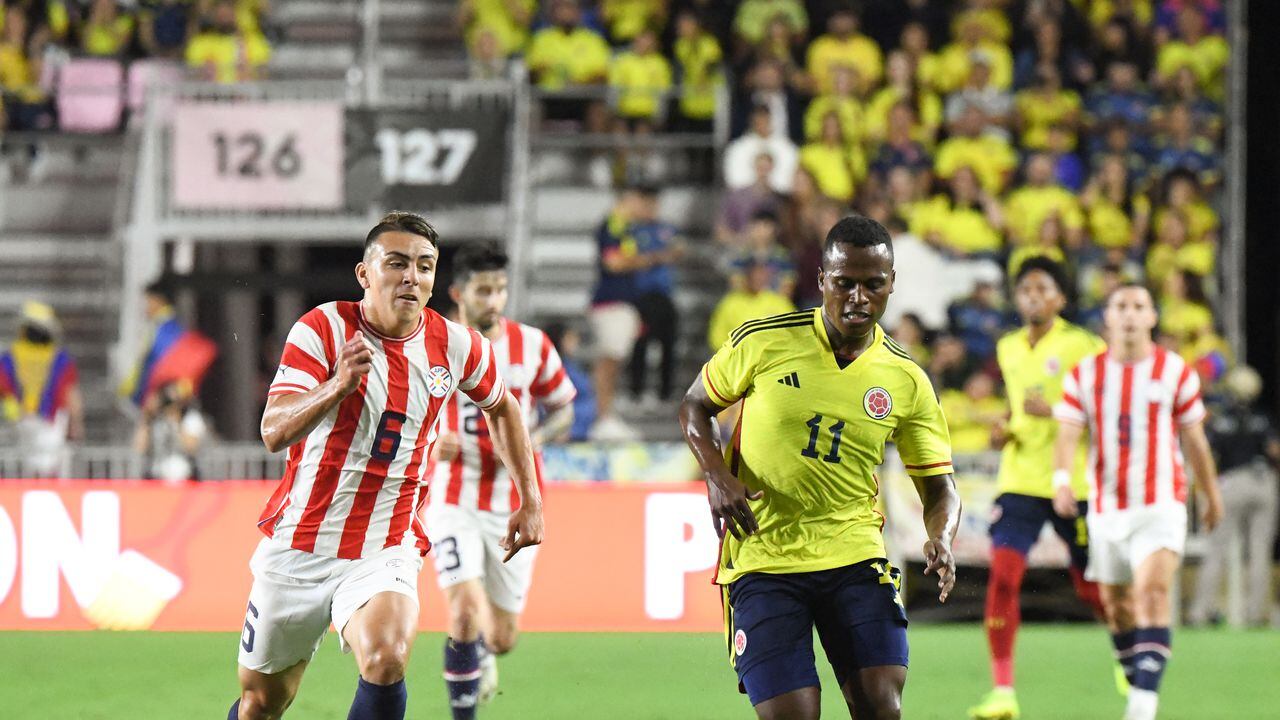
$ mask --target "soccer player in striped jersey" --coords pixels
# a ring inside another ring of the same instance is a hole
[[[448,605],[449,621],[444,653],[444,675],[454,719],[467,720],[475,716],[475,703],[491,699],[497,688],[496,655],[506,654],[516,643],[519,619],[531,583],[536,547],[504,562],[500,546],[510,515],[521,506],[514,478],[497,454],[484,413],[474,399],[457,394],[447,405],[439,440],[433,450],[426,524],[434,540],[435,568]],[[565,433],[572,424],[575,390],[549,337],[541,330],[503,317],[508,299],[508,257],[491,244],[473,244],[462,247],[452,260],[453,280],[450,295],[458,307],[460,321],[491,342],[497,370],[530,428],[535,448]],[[541,481],[541,460],[535,453],[535,465]]]
[[[704,472],[713,519],[723,542],[716,577],[725,601],[727,649],[740,686],[761,719],[810,720],[820,717],[820,694],[812,642],[815,626],[853,718],[898,718],[908,659],[905,610],[898,593],[899,571],[888,562],[881,532],[883,518],[875,508],[880,485],[875,473],[888,442],[895,443],[924,505],[926,573],[938,574],[941,601],[954,585],[955,567],[950,548],[960,517],[960,500],[954,488],[948,430],[932,386],[924,371],[878,326],[894,283],[892,238],[872,219],[854,215],[838,221],[826,236],[819,282],[823,303],[819,308],[752,321],[741,326],[704,367],[681,404],[680,419],[687,441]],[[744,402],[732,441],[723,457],[716,445],[711,418],[741,398]]]
[[[521,549],[542,542],[542,511],[532,451],[519,402],[506,390],[487,338],[424,307],[432,292],[439,254],[437,232],[421,217],[408,213],[389,213],[369,233],[355,275],[365,294],[359,302],[329,302],[308,312],[290,330],[260,427],[265,446],[273,452],[288,448],[286,472],[257,523],[264,535],[249,564],[254,576],[239,649],[241,695],[229,712],[229,720],[279,718],[292,702],[306,667],[332,623],[338,632],[341,650],[355,654],[360,676],[348,720],[402,720],[408,699],[403,679],[418,622],[417,577],[430,543],[417,515],[429,446],[436,441],[438,422],[457,391],[476,402],[488,421],[494,446],[513,475],[522,503],[512,515],[501,543],[509,559]]]
[[[992,554],[985,610],[985,621],[994,687],[968,714],[977,720],[1014,720],[1021,714],[1014,689],[1014,645],[1020,621],[1020,592],[1027,556],[1047,522],[1069,547],[1069,575],[1079,597],[1100,616],[1102,611],[1096,585],[1084,579],[1088,548],[1083,499],[1080,518],[1066,519],[1053,512],[1052,456],[1057,427],[1051,408],[1061,397],[1063,377],[1083,358],[1097,353],[1106,346],[1100,337],[1061,318],[1068,285],[1061,265],[1046,257],[1032,257],[1020,265],[1013,279],[1014,304],[1025,326],[1002,337],[997,344],[997,356],[1011,410],[1008,422],[997,429],[993,439],[1002,450],[996,502],[990,527]],[[1084,476],[1084,452],[1079,452],[1072,481],[1079,499],[1088,496]]]
[[[1109,348],[1080,362],[1065,379],[1062,398],[1053,410],[1059,426],[1054,453],[1055,512],[1066,518],[1079,513],[1070,482],[1078,444],[1086,427],[1090,434],[1088,470],[1089,490],[1088,532],[1090,539],[1087,578],[1098,582],[1115,650],[1130,682],[1125,720],[1152,720],[1156,715],[1159,685],[1171,651],[1171,609],[1169,591],[1185,545],[1187,480],[1183,464],[1184,448],[1204,503],[1203,522],[1210,531],[1220,521],[1223,511],[1215,467],[1203,426],[1205,414],[1198,375],[1181,357],[1151,341],[1158,320],[1152,294],[1145,286],[1130,283],[1111,291],[1103,309]]]

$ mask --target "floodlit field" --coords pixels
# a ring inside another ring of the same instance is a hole
[[[235,692],[235,634],[142,633],[138,634],[0,632],[0,716],[11,719],[223,718]],[[739,697],[718,636],[681,634],[529,634],[515,653],[501,662],[502,694],[479,714],[482,718],[591,720],[613,718],[692,720],[753,717],[744,696]],[[1280,703],[1280,684],[1275,682],[1280,653],[1280,632],[1183,630],[1174,635],[1174,654],[1162,698],[1162,720],[1273,718]],[[1112,689],[1108,642],[1103,630],[1081,626],[1034,626],[1020,636],[1018,685],[1025,720],[1120,718],[1124,702]],[[905,699],[904,718],[965,718],[965,709],[986,690],[988,681],[983,637],[978,626],[916,626],[911,629],[912,665]],[[288,718],[345,718],[355,679],[354,661],[341,655],[331,633],[310,669]],[[440,672],[442,636],[426,633],[418,639],[410,676],[410,718],[448,718]],[[848,717],[837,693],[824,693],[824,718]],[[824,687],[830,689],[834,680],[824,671]]]

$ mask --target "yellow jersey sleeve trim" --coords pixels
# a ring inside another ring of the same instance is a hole
[[[737,398],[729,399],[717,389],[711,379],[706,365],[704,365],[701,372],[703,384],[709,398],[716,404],[722,407],[727,407],[737,402]]]

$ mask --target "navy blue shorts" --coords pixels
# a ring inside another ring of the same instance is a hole
[[[1051,499],[1011,493],[1005,493],[996,498],[990,530],[993,546],[1010,548],[1025,556],[1038,539],[1045,522],[1051,523],[1056,534],[1068,545],[1072,566],[1083,571],[1087,565],[1088,555],[1088,536],[1085,518],[1088,505],[1087,501],[1078,501],[1078,516],[1074,518],[1063,518],[1054,511]]]
[[[731,664],[737,672],[740,691],[747,693],[753,706],[776,696],[805,687],[819,687],[812,639],[815,626],[822,645],[841,687],[862,668],[908,664],[907,617],[899,594],[900,572],[883,559],[873,559],[848,566],[816,572],[784,574],[750,573],[722,589],[726,597],[726,632]]]

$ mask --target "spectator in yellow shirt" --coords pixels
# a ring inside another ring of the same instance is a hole
[[[985,23],[975,16],[967,16],[960,21],[957,40],[944,48],[940,54],[941,60],[939,75],[935,81],[940,92],[949,93],[963,85],[970,73],[970,64],[975,50],[984,53],[991,63],[991,84],[997,89],[1008,90],[1012,83],[1013,61],[1008,47],[987,37],[987,29]]]
[[[1159,233],[1165,218],[1170,211],[1181,213],[1187,228],[1188,239],[1193,242],[1205,240],[1215,241],[1220,224],[1218,215],[1208,203],[1204,201],[1196,175],[1187,170],[1176,169],[1165,175],[1160,196],[1161,207],[1156,211],[1153,220],[1155,230]]]
[[[839,116],[836,112],[830,112],[823,118],[820,139],[805,145],[800,151],[800,165],[812,174],[821,192],[829,198],[845,203],[852,202],[856,187],[866,176],[866,158],[860,147],[846,144]]]
[[[553,0],[551,15],[552,25],[535,33],[526,56],[526,62],[538,86],[547,90],[559,90],[571,85],[586,85],[603,83],[607,78],[610,52],[607,42],[599,34],[581,25],[581,13],[577,0]]]
[[[680,129],[689,132],[711,132],[713,124],[718,90],[724,83],[724,75],[721,68],[722,50],[717,39],[703,28],[697,14],[690,10],[684,10],[676,17],[676,38],[673,49],[680,86],[680,99],[679,103]]]
[[[795,307],[791,300],[769,288],[772,270],[767,262],[751,257],[742,263],[744,282],[741,288],[729,291],[719,302],[711,315],[707,338],[713,353],[722,346],[734,329],[747,321],[794,311]]]
[[[1170,273],[1179,269],[1204,277],[1210,276],[1215,271],[1215,253],[1214,242],[1207,240],[1194,241],[1189,238],[1186,219],[1180,211],[1170,210],[1164,216],[1162,222],[1158,224],[1156,242],[1148,249],[1146,267],[1147,281],[1154,286],[1162,286]]]
[[[856,68],[860,84],[857,90],[859,96],[864,96],[873,88],[879,85],[883,72],[882,55],[878,45],[865,35],[858,32],[858,17],[851,9],[839,9],[831,15],[827,25],[828,33],[817,38],[810,44],[807,57],[806,68],[813,81],[814,90],[819,94],[831,94],[834,89],[833,69],[837,66],[847,65]]]
[[[1168,42],[1159,48],[1156,57],[1155,84],[1162,87],[1171,85],[1178,69],[1189,66],[1195,73],[1201,86],[1209,97],[1220,100],[1223,96],[1223,72],[1230,55],[1230,48],[1222,36],[1206,34],[1205,20],[1196,8],[1187,6],[1178,15],[1179,38]]]
[[[934,92],[921,84],[915,71],[912,56],[902,49],[890,52],[887,62],[887,85],[874,93],[865,109],[866,142],[870,143],[882,141],[887,137],[890,124],[890,114],[894,106],[905,101],[909,103],[913,111],[913,123],[910,129],[911,138],[926,148],[933,148],[943,117],[943,104]]]
[[[905,25],[900,33],[899,48],[910,58],[915,78],[920,87],[935,92],[942,91],[944,71],[941,55],[930,50],[928,30],[921,22],[912,22]]]
[[[601,14],[608,31],[609,37],[615,45],[623,45],[636,39],[644,30],[664,26],[667,21],[667,0],[601,0]]]
[[[939,179],[948,179],[961,167],[971,167],[976,174],[984,190],[993,195],[1001,193],[1017,165],[1017,155],[1007,140],[999,136],[981,133],[987,116],[976,106],[967,106],[952,126],[953,135],[939,145],[935,157],[934,170]]]
[[[1005,404],[995,393],[995,383],[991,376],[984,372],[975,372],[965,381],[963,390],[945,389],[940,393],[939,401],[948,425],[952,451],[958,453],[978,453],[990,449],[992,428],[1007,415]]]
[[[738,8],[733,25],[735,34],[748,46],[755,46],[765,37],[767,25],[775,17],[782,16],[795,33],[802,38],[808,33],[808,16],[804,3],[799,0],[744,0]]]
[[[135,23],[134,15],[122,11],[115,0],[94,0],[90,8],[88,17],[82,29],[82,49],[86,55],[97,57],[119,57],[123,55],[132,40]]]
[[[571,86],[598,85],[607,81],[610,52],[607,42],[597,33],[581,25],[581,12],[577,0],[553,0],[550,12],[552,25],[534,33],[524,60],[538,88],[549,91],[563,90]],[[599,100],[574,98],[549,98],[543,102],[544,113],[547,119],[557,120],[586,121],[590,131],[603,131],[608,124],[603,102]]]
[[[1062,265],[1066,265],[1066,257],[1063,250],[1065,238],[1064,225],[1057,213],[1052,213],[1044,218],[1040,225],[1034,242],[1014,247],[1009,257],[1007,271],[1009,277],[1016,276],[1023,263],[1033,257],[1047,257]]]
[[[1175,269],[1168,273],[1161,287],[1160,301],[1160,331],[1175,337],[1179,345],[1185,344],[1199,330],[1206,327],[1212,327],[1214,320],[1210,302],[1204,286],[1204,279],[1200,276],[1181,269]]]
[[[1078,93],[1063,88],[1059,71],[1053,65],[1044,65],[1037,70],[1035,87],[1017,92],[1014,103],[1016,112],[1015,121],[1020,132],[1022,148],[1029,150],[1044,150],[1048,148],[1049,127],[1060,124],[1069,130],[1069,150],[1074,150],[1077,144],[1077,128],[1080,118],[1082,104]]]
[[[1041,225],[1048,216],[1056,215],[1062,223],[1069,248],[1078,248],[1083,237],[1084,218],[1078,198],[1068,190],[1057,183],[1054,176],[1054,162],[1048,154],[1038,153],[1031,156],[1026,163],[1026,184],[1010,193],[1006,201],[1005,209],[1008,235],[1011,244],[1018,245],[1034,244],[1039,234]]]
[[[845,143],[851,145],[864,143],[865,137],[862,105],[856,95],[856,68],[848,65],[837,65],[832,68],[833,83],[831,92],[814,98],[809,104],[804,117],[805,140],[812,141],[820,139],[824,118],[831,113],[835,113],[839,119]]]
[[[1150,203],[1146,196],[1135,192],[1125,164],[1125,159],[1119,155],[1111,154],[1105,156],[1099,169],[1090,180],[1081,198],[1087,217],[1089,235],[1096,246],[1106,249],[1118,249],[1134,252],[1141,250],[1150,223],[1151,213]]]
[[[979,256],[994,257],[1002,251],[1004,244],[1002,233],[1003,212],[998,201],[982,189],[973,170],[965,166],[958,169],[950,178],[947,191],[918,206],[910,215],[908,226],[912,233],[949,256]]]
[[[270,48],[261,33],[247,33],[237,23],[235,3],[230,0],[221,0],[214,6],[204,29],[191,40],[185,52],[187,64],[202,71],[208,79],[221,83],[233,83],[260,79],[265,73],[264,66],[270,58]]]
[[[610,66],[609,75],[610,88],[616,93],[616,108],[618,117],[634,129],[646,131],[657,125],[663,115],[665,95],[672,85],[672,72],[669,62],[658,50],[656,33],[650,29],[645,29],[636,36],[629,51],[619,54]]]
[[[482,31],[490,34],[501,56],[506,57],[522,52],[529,38],[529,27],[537,7],[537,0],[461,0],[458,10],[458,22],[464,31],[469,50],[473,55],[477,53]]]

